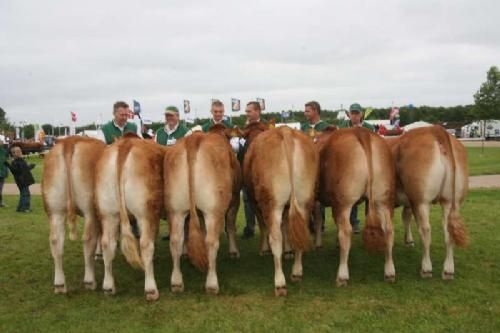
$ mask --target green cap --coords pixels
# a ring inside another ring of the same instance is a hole
[[[175,106],[169,106],[165,108],[165,112],[163,113],[168,114],[173,114],[178,115],[179,113],[179,111],[177,107]]]
[[[358,103],[354,103],[350,105],[349,111],[352,112],[363,112],[363,110],[360,104]]]

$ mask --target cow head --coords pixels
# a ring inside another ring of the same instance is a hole
[[[245,126],[243,130],[243,137],[249,145],[256,136],[265,131],[269,129],[269,126],[260,122],[252,122]]]
[[[228,128],[221,124],[216,124],[209,128],[208,133],[214,133],[219,134],[223,136],[229,140],[236,137],[241,137],[243,136],[243,132],[237,127],[232,128]]]

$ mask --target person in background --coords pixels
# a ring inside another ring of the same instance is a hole
[[[375,132],[374,126],[368,123],[363,120],[363,109],[359,103],[353,103],[349,109],[348,116],[349,120],[345,120],[339,124],[339,127],[347,128],[354,127],[364,127],[374,132]],[[360,226],[359,228],[360,221],[358,218],[358,207],[361,201],[359,201],[353,205],[350,215],[350,222],[354,233],[359,235],[360,231]]]
[[[252,238],[255,233],[255,227],[256,217],[251,205],[247,193],[243,188],[243,196],[246,225],[243,231],[242,239]],[[261,107],[259,102],[252,101],[247,104],[245,111],[246,117],[247,117],[246,124],[247,125],[254,122],[261,122],[260,115],[261,117]],[[249,145],[245,142],[239,150],[238,155],[238,159],[242,167],[243,165],[244,157]]]
[[[19,190],[20,194],[19,202],[17,208],[17,212],[27,213],[31,212],[30,205],[30,195],[29,186],[35,183],[31,170],[35,167],[35,164],[28,165],[23,158],[21,148],[17,146],[11,147],[11,153],[14,158],[10,165],[6,160],[3,164],[8,167],[12,173]]]
[[[321,132],[328,128],[330,125],[324,121],[320,119],[320,115],[321,109],[320,104],[316,101],[312,101],[305,104],[305,109],[304,114],[306,121],[301,124],[301,131],[313,139],[316,137],[316,133]],[[325,222],[325,205],[320,205],[321,216],[323,220],[322,225],[322,230],[324,230]],[[314,224],[313,213],[309,222],[309,228],[311,232],[314,232]]]
[[[0,139],[0,208],[5,207],[4,203],[3,202],[3,187],[5,179],[8,175],[8,168],[5,164],[6,160],[7,162],[8,154],[7,150],[4,146],[4,143],[2,139]]]
[[[154,141],[162,145],[172,145],[176,143],[180,139],[187,135],[191,135],[191,131],[184,125],[180,123],[179,112],[178,108],[174,106],[168,106],[165,110],[164,114],[165,116],[165,126],[157,130]]]
[[[208,132],[209,129],[216,124],[221,124],[225,126],[227,128],[231,128],[235,127],[230,123],[230,121],[224,119],[224,115],[225,111],[224,109],[224,105],[221,101],[217,100],[216,100],[212,102],[211,110],[212,118],[203,125],[202,128],[203,132]]]
[[[140,130],[136,124],[128,121],[131,114],[128,104],[122,101],[117,101],[113,106],[113,119],[107,123],[102,127],[100,135],[100,139],[108,144],[112,144],[116,139],[122,137],[124,134],[129,132],[134,133],[141,137]]]

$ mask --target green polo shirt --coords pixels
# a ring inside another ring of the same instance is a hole
[[[106,144],[111,144],[114,142],[115,138],[119,138],[123,136],[124,133],[128,133],[128,132],[136,134],[137,132],[137,126],[135,123],[127,122],[123,130],[123,131],[118,127],[115,125],[113,121],[109,121],[109,122],[105,124],[102,128],[102,132],[103,132],[105,138]]]
[[[208,132],[208,131],[211,127],[215,125],[213,118],[211,119],[203,125],[202,124],[202,128],[203,132]],[[232,125],[230,121],[226,120],[223,119],[222,122],[219,123],[223,125],[227,128],[232,128],[235,126],[233,125]]]
[[[4,164],[7,160],[8,156],[7,148],[6,150],[3,146],[0,146],[0,178],[6,178],[8,175],[8,169],[6,165]]]
[[[344,120],[339,123],[339,128],[349,128],[353,127],[351,121],[349,120]],[[361,123],[362,127],[366,128],[372,131],[373,132],[375,132],[375,127],[372,125],[364,121]]]
[[[321,120],[313,126],[308,122],[305,122],[301,124],[301,131],[307,134],[313,129],[315,130],[313,131],[321,132],[323,131],[330,126],[329,124],[322,120]]]
[[[166,133],[165,127],[163,127],[157,130],[156,135],[156,142],[162,145],[171,145],[176,143],[179,139],[184,137],[189,131],[189,129],[185,126],[184,125],[179,123],[177,128],[174,132],[170,133],[170,135]]]

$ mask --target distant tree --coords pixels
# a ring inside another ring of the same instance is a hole
[[[35,134],[34,125],[30,124],[29,125],[25,125],[22,130],[23,130],[24,138],[27,139],[33,139]]]
[[[492,66],[487,73],[487,80],[482,84],[480,88],[474,96],[475,104],[476,108],[475,113],[476,117],[475,118],[479,120],[483,120],[500,119],[500,71],[496,66]]]
[[[50,124],[44,124],[41,126],[46,135],[53,135],[54,131],[53,133],[53,126]]]

